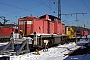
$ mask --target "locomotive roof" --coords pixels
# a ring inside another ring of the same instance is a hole
[[[32,16],[25,16],[27,17],[19,18],[20,21],[29,20],[38,19],[40,19]]]
[[[59,18],[55,16],[47,14],[42,16],[39,17],[39,18],[31,16],[27,16],[22,18],[19,18],[20,21],[26,20],[26,19],[30,20],[37,19],[46,19],[46,16],[47,15],[48,15],[48,16],[51,21],[55,21],[55,19],[58,19],[59,21]]]
[[[47,15],[49,16],[49,20],[50,18],[53,22],[54,20],[55,19],[60,19],[58,17],[51,15]],[[46,15],[48,14],[38,17],[40,18],[46,18]]]

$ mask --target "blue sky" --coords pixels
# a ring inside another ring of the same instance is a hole
[[[58,12],[57,9],[57,1],[59,0],[0,0],[0,16],[4,16],[7,18],[5,19],[11,20],[7,23],[17,22],[16,23],[18,22],[18,18],[31,15],[31,14],[36,17],[42,16],[42,15],[46,14],[50,14],[55,16],[59,15],[56,13]],[[61,0],[61,13],[64,14],[72,14],[72,16],[70,15],[64,15],[60,16],[63,18],[61,18],[63,23],[65,23],[65,25],[71,25],[78,26],[76,25],[81,26],[83,27],[85,23],[85,26],[89,28],[90,28],[90,24],[89,26],[90,20],[90,0]],[[71,13],[88,13],[84,15],[82,14],[78,14],[77,16],[77,20],[79,20],[77,24],[76,21],[76,15]],[[3,22],[2,18],[1,20],[0,18],[0,22]],[[53,3],[54,1],[55,3],[55,4]],[[54,12],[55,10],[55,14]]]

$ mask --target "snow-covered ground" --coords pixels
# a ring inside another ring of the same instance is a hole
[[[83,45],[77,45],[79,44],[86,43],[90,43],[90,41],[88,40],[79,40],[81,41],[77,43],[77,44],[73,42],[73,43],[66,44],[57,46],[58,47],[53,47],[48,49],[48,51],[44,52],[42,51],[44,50],[39,51],[40,53],[40,55],[36,55],[36,52],[33,52],[22,55],[16,56],[17,55],[10,56],[12,55],[6,55],[4,56],[9,56],[10,58],[10,60],[90,60],[90,55],[88,54],[80,55],[72,56],[68,56],[68,54],[81,47]],[[3,45],[2,43],[1,45]],[[90,37],[90,36],[89,35],[89,37]]]
[[[67,57],[69,56],[67,55],[65,57],[65,54],[67,54],[79,48],[81,47],[79,46],[78,46],[74,43],[68,43],[70,44],[66,44],[55,47],[49,48],[47,52],[43,52],[43,50],[40,51],[40,55],[36,55],[36,52],[32,52],[27,54],[16,56],[10,56],[10,60],[63,60]]]

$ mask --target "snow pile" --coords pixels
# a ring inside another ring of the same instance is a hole
[[[0,43],[0,46],[6,45],[10,42],[3,42],[5,43]]]

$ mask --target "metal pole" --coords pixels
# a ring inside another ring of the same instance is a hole
[[[61,23],[61,5],[60,0],[58,0],[58,17]]]

